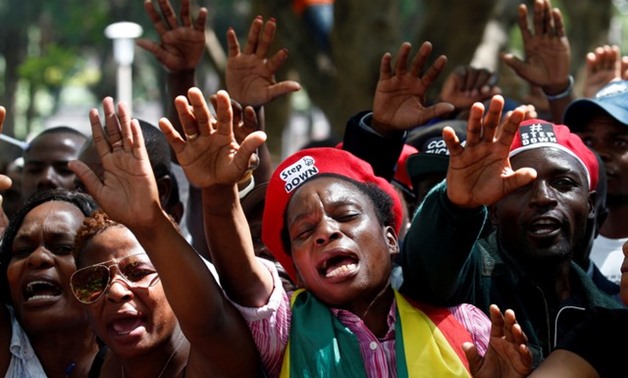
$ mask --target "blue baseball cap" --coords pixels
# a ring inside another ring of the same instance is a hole
[[[582,130],[590,118],[592,113],[602,111],[606,113],[617,121],[628,126],[628,81],[621,80],[611,82],[597,92],[594,98],[584,98],[573,101],[568,107],[565,112],[563,123],[569,127],[572,131],[577,132]]]

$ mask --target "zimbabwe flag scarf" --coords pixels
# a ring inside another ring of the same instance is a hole
[[[291,297],[292,319],[289,341],[284,356],[281,377],[366,377],[364,363],[356,336],[334,316],[328,307],[302,288],[296,291]],[[470,334],[453,316],[448,309],[410,302],[395,290],[396,309],[395,342],[397,376],[401,378],[412,377],[470,377],[468,362],[461,347],[463,342],[472,340]]]

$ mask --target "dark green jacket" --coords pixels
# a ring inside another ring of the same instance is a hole
[[[497,304],[502,311],[514,309],[517,319],[529,340],[529,346],[533,353],[535,366],[554,349],[556,342],[571,328],[585,319],[589,315],[585,310],[593,307],[622,308],[621,304],[597,288],[594,283],[574,261],[570,263],[572,296],[569,300],[552,304],[541,287],[534,283],[519,264],[499,249],[495,233],[484,239],[477,239],[487,215],[486,208],[472,210],[460,209],[451,204],[446,196],[446,186],[444,182],[435,187],[416,213],[410,230],[404,240],[400,262],[403,270],[404,281],[400,291],[412,299],[450,307],[464,302],[473,304],[487,313],[491,304]]]

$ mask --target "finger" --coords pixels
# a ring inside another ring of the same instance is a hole
[[[556,36],[560,37],[561,38],[566,37],[566,32],[561,11],[557,8],[556,8],[552,10],[552,17],[554,24],[555,32]]]
[[[183,133],[186,135],[186,140],[190,141],[198,137],[199,133],[197,123],[190,104],[185,96],[177,96],[174,101],[175,108],[176,108]]]
[[[107,139],[112,149],[122,147],[122,137],[119,120],[117,115],[115,111],[115,106],[112,97],[105,97],[102,102],[103,110],[104,113],[105,129],[107,135]]]
[[[186,27],[190,27],[191,25],[190,3],[190,0],[181,0],[180,18],[181,20],[182,25]]]
[[[430,119],[439,118],[449,114],[454,111],[455,108],[451,103],[441,102],[434,105],[428,107],[419,112],[415,124],[420,125],[427,123]]]
[[[522,37],[524,45],[528,44],[527,43],[532,37],[528,22],[528,10],[526,4],[520,4],[518,8],[518,16],[517,20]]]
[[[240,47],[238,39],[234,29],[230,26],[227,31],[226,37],[227,37],[228,52],[228,56],[230,57],[234,57],[240,54]]]
[[[263,30],[262,35],[257,48],[256,52],[256,56],[261,59],[265,58],[275,37],[276,31],[276,22],[274,18],[270,18],[265,24]]]
[[[131,116],[125,103],[121,102],[118,105],[117,117],[120,126],[122,146],[125,151],[131,151],[133,147],[133,138],[131,130]]]
[[[153,5],[152,0],[144,0],[144,8],[157,32],[160,37],[167,31],[167,27],[163,22],[160,16]]]
[[[77,160],[72,161],[68,162],[68,168],[74,172],[74,173],[79,179],[83,184],[88,193],[94,198],[98,201],[98,194],[102,189],[103,185],[100,179],[86,164],[81,161]]]
[[[463,78],[463,90],[467,95],[471,95],[471,93],[475,87],[475,83],[477,79],[478,73],[479,70],[471,67],[468,67]]]
[[[203,7],[201,7],[198,13],[197,18],[194,24],[194,29],[200,31],[204,31],[208,16],[208,12],[207,8]]]
[[[466,87],[466,82],[465,84],[466,76],[467,66],[463,65],[459,65],[452,71],[451,76],[453,76],[453,78],[455,82],[455,89],[458,91],[464,91]]]
[[[95,146],[101,162],[105,156],[111,152],[111,147],[105,136],[100,119],[98,111],[96,108],[90,110],[89,115],[90,122],[93,140]]]
[[[159,121],[158,125],[160,129],[164,135],[168,143],[172,149],[176,154],[180,153],[186,146],[186,142],[168,119],[163,116]]]
[[[218,134],[229,136],[233,135],[233,110],[231,105],[231,101],[227,92],[223,90],[219,90],[216,95],[217,104],[216,111],[216,115],[217,123],[216,130]]]
[[[504,313],[503,319],[504,329],[504,338],[510,343],[516,342],[513,333],[513,327],[516,323],[516,318],[513,310],[507,309]]]
[[[231,98],[230,97],[230,102],[232,110],[234,122],[234,124],[237,124],[242,121],[244,109],[241,104],[237,101]],[[212,104],[216,110],[217,107],[217,101],[216,103],[212,103]],[[211,97],[218,97],[215,95]]]
[[[460,140],[457,136],[453,128],[449,126],[444,126],[442,133],[443,139],[450,153],[450,156],[454,157],[462,153],[464,149],[460,142]]]
[[[444,55],[440,55],[434,62],[427,70],[421,79],[423,84],[426,88],[430,87],[444,69],[446,65],[447,61],[447,57]]]
[[[425,41],[420,47],[418,51],[415,55],[412,62],[411,71],[411,75],[418,77],[422,71],[428,60],[433,50],[432,45],[429,41]]]
[[[266,140],[267,136],[265,132],[261,131],[256,131],[246,136],[246,137],[242,142],[236,154],[236,159],[238,166],[244,166],[246,170],[251,169],[255,169],[260,163],[259,157],[257,153],[258,150]]]
[[[518,74],[524,70],[525,66],[525,62],[520,59],[512,54],[503,54],[502,56],[502,60]]]
[[[586,66],[587,71],[589,71],[591,75],[592,74],[596,72],[596,67],[597,57],[595,53],[594,52],[591,52],[587,53],[585,58]]]
[[[379,81],[389,79],[392,75],[391,65],[392,57],[390,53],[385,53],[382,57],[380,63],[380,72]]]
[[[492,96],[489,106],[488,110],[484,119],[482,133],[482,137],[484,141],[489,142],[493,142],[495,135],[496,130],[499,124],[504,105],[504,99],[501,95]]]
[[[258,122],[257,115],[255,111],[252,106],[248,106],[244,108],[243,115],[243,119],[242,123],[244,128],[247,130],[260,130],[260,126]]]
[[[278,71],[281,66],[283,65],[286,60],[288,56],[288,50],[284,48],[282,48],[276,53],[266,62],[266,66],[271,73],[273,74]]]
[[[178,23],[175,14],[174,10],[168,0],[160,0],[158,1],[161,12],[166,23],[168,29],[172,29],[178,26]]]
[[[0,191],[4,191],[10,188],[12,184],[12,180],[7,176],[2,174],[0,174]]]
[[[491,305],[489,308],[489,313],[492,326],[491,327],[491,337],[504,337],[504,330],[505,320],[499,308],[495,305]]]
[[[469,342],[463,342],[462,348],[468,361],[470,371],[474,377],[481,368],[482,364],[482,358],[479,353],[476,347],[473,343]]]
[[[555,27],[554,16],[550,1],[549,0],[544,2],[544,10],[545,28],[546,34],[548,34],[552,36],[556,36],[556,31]]]
[[[244,49],[243,53],[249,55],[254,53],[257,49],[257,44],[259,39],[259,35],[261,31],[263,25],[263,21],[262,16],[258,15],[253,21],[249,30],[247,37],[247,42]]]
[[[141,127],[137,119],[132,119],[129,126],[132,140],[131,150],[134,157],[145,162],[149,160]]]
[[[411,44],[407,42],[403,42],[399,49],[396,60],[395,67],[395,75],[400,76],[404,75],[407,71],[407,62],[411,49]]]
[[[466,146],[471,147],[477,145],[481,141],[482,125],[482,120],[484,113],[484,105],[480,102],[475,102],[471,107],[469,114],[467,129]]]
[[[534,34],[536,36],[542,36],[545,32],[545,8],[544,4],[542,0],[535,0],[533,7],[533,12]]]
[[[527,110],[525,106],[519,106],[508,115],[505,120],[502,124],[499,129],[500,133],[498,138],[498,142],[506,149],[510,149],[510,147],[519,127],[519,124],[524,120]]]
[[[196,121],[197,132],[202,136],[206,136],[210,134],[212,129],[211,121],[212,119],[210,111],[208,106],[200,89],[193,87],[188,90],[188,97],[193,109],[193,114]],[[186,134],[188,133],[186,130]]]
[[[295,81],[282,81],[282,82],[272,85],[268,87],[268,91],[269,101],[282,96],[285,94],[297,91],[301,89],[301,87],[299,83]]]

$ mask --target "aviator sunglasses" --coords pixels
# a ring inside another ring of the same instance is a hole
[[[158,274],[146,253],[139,253],[121,259],[117,262],[110,260],[83,268],[78,270],[73,273],[70,279],[70,284],[72,292],[79,302],[86,304],[92,304],[99,300],[107,291],[112,283],[115,270],[111,267],[116,267],[119,275],[122,279],[129,287],[138,288],[146,288],[154,286],[159,280]]]

